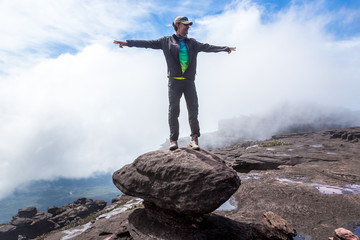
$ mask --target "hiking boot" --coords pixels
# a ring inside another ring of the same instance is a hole
[[[177,141],[174,141],[170,140],[170,145],[169,150],[171,150],[172,151],[177,149],[178,147]]]
[[[198,142],[198,137],[195,133],[192,137],[192,138],[189,145],[192,149],[196,150],[200,150],[200,148]]]

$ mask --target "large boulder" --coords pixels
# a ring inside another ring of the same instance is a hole
[[[140,156],[131,164],[125,166],[113,174],[113,182],[122,192],[128,195],[143,198],[145,203],[150,203],[162,209],[173,211],[180,214],[187,215],[200,215],[212,212],[227,200],[240,187],[240,180],[236,172],[230,168],[226,166],[225,162],[215,155],[203,150],[197,151],[185,148],[181,148],[175,151],[160,150],[147,153]]]

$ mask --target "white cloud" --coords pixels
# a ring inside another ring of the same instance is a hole
[[[162,53],[142,53],[136,49],[119,51],[116,47],[109,49],[100,45],[92,45],[75,55],[65,55],[45,61],[21,75],[0,83],[0,118],[1,122],[0,135],[1,183],[1,195],[12,190],[16,186],[29,180],[48,179],[59,177],[85,177],[97,172],[105,172],[112,171],[133,160],[139,153],[156,149],[167,136],[167,110],[166,81]],[[162,76],[157,79],[152,76]]]
[[[22,1],[20,0],[6,0],[0,2],[0,31],[3,35],[0,39],[0,67],[3,73],[14,73],[25,67],[29,67],[43,60],[50,55],[58,55],[64,47],[79,51],[84,47],[96,41],[100,41],[110,38],[121,37],[128,33],[132,33],[144,28],[144,25],[138,24],[139,19],[147,19],[151,7],[151,3],[145,3],[141,1],[112,0],[102,1],[97,0],[77,1],[57,0],[59,1],[37,0]]]
[[[359,109],[357,103],[360,99],[356,93],[360,86],[359,78],[360,74],[360,55],[354,54],[360,50],[360,40],[357,36],[350,40],[344,41],[337,40],[325,30],[330,17],[329,15],[314,15],[315,11],[309,5],[292,7],[286,11],[278,13],[271,22],[263,23],[261,19],[262,9],[248,2],[242,2],[224,13],[216,16],[206,17],[198,21],[194,31],[198,39],[219,45],[231,45],[237,47],[237,51],[230,55],[224,54],[201,54],[199,58],[199,66],[198,87],[205,95],[200,98],[202,106],[202,121],[207,122],[212,119],[212,123],[208,125],[210,130],[215,128],[217,119],[229,118],[263,111],[283,102],[294,101],[316,102],[325,105],[346,107],[355,110]]]
[[[0,39],[1,65],[6,66],[0,82],[0,199],[17,187],[31,180],[48,179],[59,177],[85,177],[98,172],[112,171],[131,161],[145,151],[155,150],[168,136],[167,115],[167,85],[165,60],[161,51],[130,48],[120,49],[111,43],[115,35],[119,40],[128,33],[143,31],[153,36],[155,27],[143,21],[154,7],[140,2],[129,3],[125,1],[31,1],[32,5],[18,1],[1,1],[0,14],[2,20],[15,21],[13,30],[1,21],[0,30],[10,37]],[[237,46],[237,51],[229,55],[225,53],[209,54],[200,52],[198,66],[197,86],[200,102],[200,121],[203,132],[216,130],[218,120],[264,111],[283,102],[304,100],[317,103],[358,109],[359,95],[355,93],[359,88],[359,56],[360,40],[355,37],[346,41],[336,41],[324,30],[329,17],[312,13],[301,7],[291,8],[276,15],[271,22],[265,23],[261,20],[263,10],[247,1],[230,4],[224,13],[195,20],[189,34],[203,41],[218,45]],[[51,42],[75,47],[77,53],[61,55],[50,59],[48,53],[57,51],[48,47]],[[183,103],[181,115],[181,136],[188,135],[186,107]],[[19,64],[20,72],[13,66]],[[27,64],[20,63],[22,58]]]

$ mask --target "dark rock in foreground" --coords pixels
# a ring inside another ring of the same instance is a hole
[[[142,198],[145,203],[148,202],[160,208],[186,215],[200,215],[212,212],[232,196],[231,195],[240,187],[240,180],[235,171],[225,165],[223,160],[211,153],[204,151],[196,151],[186,148],[182,148],[175,151],[161,150],[147,153],[139,157],[131,164],[125,166],[113,174],[113,180],[115,185],[125,194]]]

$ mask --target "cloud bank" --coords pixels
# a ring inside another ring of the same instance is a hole
[[[360,74],[360,55],[354,53],[360,51],[360,36],[345,40],[338,40],[325,30],[331,16],[314,15],[315,9],[321,7],[316,5],[294,6],[274,16],[272,21],[263,24],[261,17],[263,13],[258,6],[244,2],[230,9],[226,13],[216,16],[206,17],[198,21],[199,26],[194,33],[204,41],[213,42],[220,45],[231,44],[237,47],[237,53],[229,55],[201,55],[199,62],[198,88],[206,90],[205,97],[200,98],[203,108],[203,118],[208,119],[207,113],[224,118],[263,111],[283,102],[299,102],[303,101],[314,102],[325,105],[345,107],[355,110],[359,109],[357,102],[359,99],[356,93],[360,86],[359,78]],[[337,15],[332,17],[337,20]]]
[[[82,3],[38,1],[38,5],[25,7],[18,11],[19,1],[2,1],[0,15],[19,22],[12,30],[3,24],[0,28],[9,38],[1,38],[0,113],[0,199],[32,180],[53,179],[60,177],[79,178],[114,171],[146,151],[155,150],[168,137],[167,114],[167,85],[165,60],[161,51],[130,48],[120,49],[112,44],[112,40],[140,36],[137,32],[145,32],[150,37],[161,31],[147,21],[156,6],[140,2],[116,1],[87,1]],[[235,1],[218,14],[196,18],[189,34],[200,41],[218,45],[237,46],[237,51],[229,55],[225,53],[200,53],[196,80],[200,103],[200,124],[204,133],[217,130],[219,120],[266,112],[282,103],[299,102],[314,103],[339,109],[358,110],[360,82],[360,57],[357,53],[360,49],[360,35],[344,40],[338,39],[327,31],[328,24],[339,16],[334,13],[323,13],[315,10],[321,6],[308,4],[291,6],[279,12],[268,14],[261,6],[249,1]],[[182,103],[181,124],[181,136],[187,136],[189,132],[185,103]],[[23,32],[28,41],[24,42],[19,32]],[[296,111],[296,105],[290,105],[291,110]],[[265,15],[272,20],[264,21]],[[69,53],[62,54],[65,48]]]

